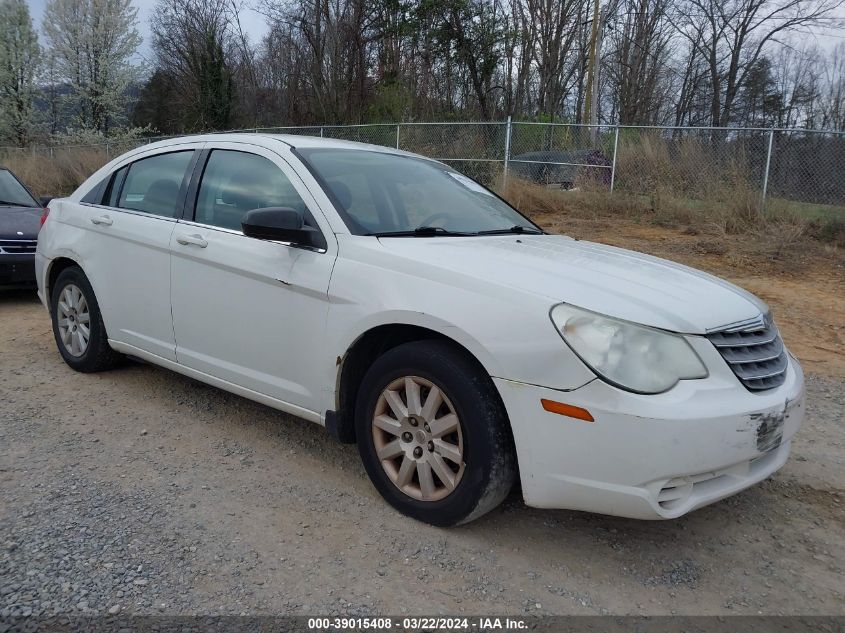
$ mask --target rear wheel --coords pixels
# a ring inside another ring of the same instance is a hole
[[[75,266],[63,270],[57,278],[51,293],[51,313],[54,336],[60,353],[67,364],[74,369],[81,372],[95,372],[112,368],[120,363],[124,357],[111,349],[95,295],[89,281],[81,269]]]
[[[462,350],[442,341],[429,340],[404,344],[389,351],[375,361],[362,382],[356,409],[356,427],[359,450],[366,469],[376,488],[389,503],[404,514],[435,525],[447,526],[470,521],[493,509],[506,497],[514,482],[516,470],[513,446],[506,414],[492,381]]]

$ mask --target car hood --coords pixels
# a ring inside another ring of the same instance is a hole
[[[41,208],[21,207],[4,207],[0,206],[0,239],[13,240],[17,239],[22,240],[36,240],[40,226],[40,219],[42,212]]]
[[[562,302],[628,321],[680,333],[699,334],[727,325],[755,318],[769,309],[762,301],[737,286],[698,270],[652,256],[605,245],[552,235],[509,235],[505,236],[417,238],[381,238],[380,243],[395,255],[441,269],[451,274],[461,274],[548,298],[552,304]]]

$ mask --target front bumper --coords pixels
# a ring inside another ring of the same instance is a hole
[[[768,477],[787,461],[792,438],[804,419],[804,382],[801,367],[791,356],[785,382],[780,387],[761,393],[750,393],[737,380],[723,361],[725,372],[718,368],[708,379],[683,381],[667,392],[659,395],[638,395],[615,388],[597,379],[573,391],[562,391],[494,378],[509,415],[514,436],[525,503],[536,507],[580,510],[641,519],[671,519],[736,493]],[[596,421],[588,422],[544,411],[540,399],[554,400],[589,410]]]
[[[0,254],[0,287],[33,287],[36,285],[35,269],[35,255],[31,253],[25,254],[5,254]]]

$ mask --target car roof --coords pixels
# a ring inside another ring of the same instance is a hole
[[[324,148],[329,149],[353,149],[427,158],[423,156],[381,145],[377,145],[345,140],[301,135],[245,132],[235,133],[215,133],[183,136],[171,138],[142,146],[137,149],[149,149],[189,142],[216,142],[220,143],[231,142],[250,142],[265,146],[269,143],[278,142],[296,149]]]
[[[447,166],[435,159],[385,146],[342,140],[300,135],[244,132],[211,133],[173,137],[147,144],[140,145],[118,156],[98,170],[76,189],[70,198],[77,199],[91,190],[92,186],[113,170],[117,164],[136,160],[136,157],[150,150],[161,149],[192,143],[248,143],[271,149],[278,149],[279,144],[295,149],[325,148],[330,149],[354,149],[415,158]]]

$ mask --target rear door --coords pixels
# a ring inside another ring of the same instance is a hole
[[[91,203],[79,203],[79,219],[87,231],[87,236],[79,245],[86,272],[93,285],[110,339],[170,360],[176,361],[175,344],[170,305],[170,238],[176,224],[176,218],[181,216],[190,175],[202,144],[194,143],[163,148],[135,157],[114,171],[102,190],[101,197]]]
[[[318,347],[323,338],[328,307],[328,286],[336,252],[336,241],[314,200],[291,166],[280,155],[261,147],[243,143],[219,143],[203,155],[203,163],[196,168],[201,175],[187,205],[195,207],[195,216],[179,222],[172,236],[172,308],[179,363],[212,376],[312,412],[318,409]],[[303,211],[309,224],[322,231],[326,248],[309,249],[247,237],[241,232],[241,219],[248,210],[269,207],[294,207]]]

